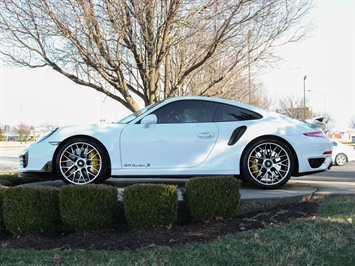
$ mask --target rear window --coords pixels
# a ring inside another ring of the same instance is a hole
[[[263,118],[261,117],[263,116],[253,111],[245,109],[240,107],[224,104],[218,104],[218,105],[214,119],[214,122],[220,122],[237,121],[254,120]]]

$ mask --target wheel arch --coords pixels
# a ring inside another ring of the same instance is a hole
[[[107,174],[111,175],[111,159],[107,149],[103,143],[96,138],[86,135],[77,135],[69,137],[62,141],[60,143],[55,150],[54,154],[53,152],[52,163],[52,172],[54,175],[55,171],[55,167],[56,167],[54,162],[56,157],[58,154],[58,152],[62,146],[63,146],[69,141],[76,138],[83,138],[91,140],[95,142],[96,142],[96,144],[100,145],[106,154],[106,155],[109,159],[108,164]]]
[[[245,147],[240,157],[240,164],[239,162],[240,168],[240,172],[242,171],[241,167],[243,167],[242,162],[243,158],[245,155],[246,150],[255,143],[261,140],[266,139],[271,139],[279,141],[286,145],[290,150],[295,159],[295,163],[292,175],[297,175],[299,171],[299,162],[298,157],[294,149],[290,143],[286,140],[285,139],[278,136],[272,135],[265,135],[258,137],[249,142]]]

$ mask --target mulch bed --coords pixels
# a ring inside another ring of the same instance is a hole
[[[302,219],[314,216],[318,209],[318,204],[314,202],[304,202],[302,203],[284,205],[261,211],[236,216],[232,218],[228,219],[199,223],[188,223],[180,221],[169,228],[165,227],[149,229],[130,229],[124,224],[110,230],[90,232],[59,232],[53,235],[27,236],[20,237],[5,233],[0,233],[0,249],[17,249],[19,248],[41,250],[71,250],[75,249],[84,250],[101,250],[112,251],[135,250],[160,246],[172,246],[197,242],[207,242],[212,241],[224,236],[250,230],[261,229],[289,222],[298,219]]]

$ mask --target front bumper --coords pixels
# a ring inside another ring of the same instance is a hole
[[[52,162],[53,154],[55,150],[56,146],[52,145],[48,143],[35,143],[23,150],[21,152],[19,156],[19,162],[18,177],[34,177],[53,178],[53,173]]]
[[[45,164],[42,169],[38,170],[26,170],[26,168],[28,164],[28,153],[26,153],[24,154],[19,156],[19,161],[20,167],[18,170],[18,176],[21,177],[29,177],[54,178],[54,176],[52,170],[52,162],[50,161]]]

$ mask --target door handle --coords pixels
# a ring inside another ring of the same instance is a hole
[[[214,138],[215,134],[214,132],[201,132],[203,133],[199,133],[198,136],[197,134],[198,138],[205,139],[210,139]]]

